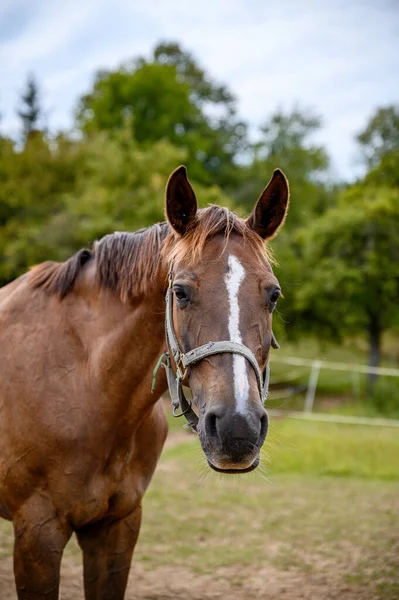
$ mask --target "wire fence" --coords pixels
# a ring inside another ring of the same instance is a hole
[[[273,357],[272,365],[272,373],[278,371],[271,377],[271,388],[268,403],[268,412],[273,416],[286,416],[295,418],[353,424],[382,426],[399,427],[399,419],[378,417],[372,417],[340,414],[336,412],[332,413],[315,412],[314,407],[317,389],[319,384],[321,371],[330,371],[329,382],[333,387],[336,382],[339,373],[348,375],[351,397],[357,399],[361,397],[362,376],[371,374],[381,377],[395,378],[399,384],[399,368],[371,367],[364,365],[329,361],[317,359],[312,360],[294,357]],[[397,403],[399,407],[399,385],[388,392],[396,396]],[[283,370],[273,368],[279,365],[284,366]],[[340,382],[342,394],[342,376]]]

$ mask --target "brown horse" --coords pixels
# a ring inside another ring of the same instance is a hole
[[[246,222],[226,209],[215,206],[200,210],[183,166],[170,175],[166,193],[166,222],[137,232],[109,234],[94,245],[93,251],[82,250],[64,263],[45,262],[0,290],[0,515],[14,523],[14,571],[19,599],[58,599],[60,562],[65,545],[74,531],[83,552],[85,596],[89,599],[123,599],[131,560],[140,529],[142,499],[152,477],[168,431],[160,396],[167,389],[165,370],[159,369],[155,393],[151,393],[152,372],[165,346],[165,295],[170,271],[173,326],[177,342],[185,353],[210,341],[230,340],[239,353],[228,350],[201,359],[184,372],[197,408],[199,437],[210,466],[222,472],[244,472],[256,467],[267,430],[267,417],[261,401],[257,371],[265,371],[272,337],[272,312],[281,291],[265,254],[264,241],[276,234],[286,215],[289,193],[285,176],[277,169]],[[249,349],[247,359],[242,345]]]

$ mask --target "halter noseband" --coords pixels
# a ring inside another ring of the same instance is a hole
[[[263,405],[268,397],[269,377],[270,371],[268,362],[263,375],[253,353],[248,347],[241,343],[226,341],[209,342],[186,353],[181,352],[174,328],[173,321],[173,262],[169,268],[168,281],[168,286],[166,294],[166,303],[165,326],[167,351],[160,358],[154,370],[152,389],[155,389],[156,374],[162,363],[166,371],[167,380],[173,408],[173,417],[185,416],[188,426],[197,432],[198,417],[192,408],[191,404],[184,395],[182,384],[187,375],[188,368],[193,365],[210,356],[225,353],[237,354],[246,358],[254,370],[262,403]],[[272,332],[272,339],[271,344],[273,348],[280,348]],[[176,364],[176,374],[173,370],[171,362],[171,356]]]

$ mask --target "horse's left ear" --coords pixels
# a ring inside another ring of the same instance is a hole
[[[270,239],[275,235],[284,222],[288,210],[289,200],[289,187],[287,179],[284,174],[280,169],[275,169],[271,179],[259,198],[251,214],[247,220],[247,225],[256,232],[264,239]]]
[[[165,210],[167,219],[172,228],[180,235],[184,235],[190,225],[194,222],[197,211],[197,202],[195,194],[187,176],[187,171],[185,166],[179,166],[170,176],[166,188],[166,205]]]

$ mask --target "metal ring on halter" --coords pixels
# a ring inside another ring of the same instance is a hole
[[[176,413],[179,408],[179,406],[172,406],[172,413],[173,417],[178,418],[186,415],[191,405],[190,406],[188,409],[187,407],[185,411],[180,410],[182,411],[180,413]]]

